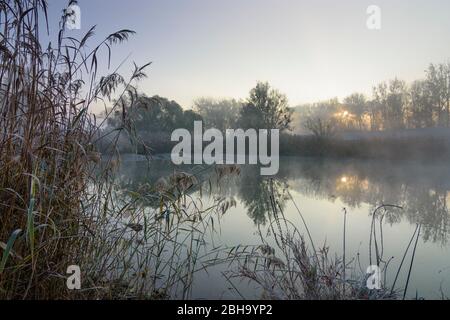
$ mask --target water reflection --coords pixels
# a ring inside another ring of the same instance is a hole
[[[244,168],[236,184],[238,191],[236,195],[244,205],[247,211],[248,216],[253,220],[255,224],[266,224],[268,216],[272,211],[271,207],[275,205],[283,210],[285,206],[285,202],[287,198],[287,192],[289,188],[287,181],[283,178],[279,177],[273,180],[263,177],[259,174],[259,168],[254,166]],[[277,203],[274,203],[271,198],[272,194]]]
[[[278,201],[277,205],[283,210],[287,200],[288,190],[295,191],[307,197],[319,200],[334,202],[338,200],[350,209],[369,205],[369,215],[381,204],[393,204],[402,206],[405,210],[394,210],[384,217],[388,223],[395,224],[405,219],[412,224],[422,223],[424,240],[442,243],[447,243],[449,235],[449,213],[447,204],[450,199],[450,169],[445,164],[439,165],[412,163],[395,163],[368,161],[345,161],[290,158],[281,159],[279,175],[271,182],[260,174],[259,168],[255,166],[242,166],[240,176],[221,179],[218,184],[215,169],[195,166],[175,167],[168,161],[152,161],[149,166],[146,162],[128,162],[123,165],[120,180],[123,187],[137,189],[145,185],[149,187],[154,186],[161,177],[166,177],[177,171],[193,172],[202,183],[203,192],[219,197],[233,197],[240,201],[255,224],[267,224],[272,204],[269,194],[275,194]]]

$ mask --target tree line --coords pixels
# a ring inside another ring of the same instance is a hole
[[[204,121],[204,128],[216,128],[222,131],[238,128],[271,129],[289,130],[292,119],[292,111],[289,107],[286,95],[273,88],[266,82],[258,82],[255,88],[250,91],[249,98],[244,101],[239,101],[232,99],[224,99],[220,100],[209,98],[200,98],[195,101],[193,110],[185,110],[176,102],[163,97],[140,95],[132,101],[125,101],[121,110],[108,118],[108,128],[116,129],[123,128],[139,132],[156,133],[169,133],[179,128],[193,129],[194,121]]]
[[[373,88],[372,98],[360,93],[351,94],[341,102],[337,99],[299,106],[295,108],[295,127],[302,127],[317,136],[330,136],[339,131],[373,131],[411,129],[438,127],[450,127],[450,63],[436,65],[431,63],[425,72],[425,78],[408,84],[404,81],[396,78],[387,82],[380,83]]]
[[[136,99],[127,103],[123,108],[127,112],[118,112],[108,120],[109,127],[133,126],[136,131],[149,133],[162,132],[169,133],[178,128],[192,130],[194,121],[203,121],[206,128],[216,128],[222,131],[235,128],[274,129],[294,133],[304,132],[321,137],[330,137],[338,132],[347,131],[373,131],[411,129],[437,127],[450,127],[450,63],[430,64],[425,73],[424,79],[414,81],[410,84],[397,78],[377,85],[373,88],[372,96],[368,97],[361,93],[353,93],[341,101],[336,98],[320,102],[302,105],[290,108],[286,95],[273,88],[266,82],[259,82],[250,91],[246,100],[202,98],[195,100],[192,110],[184,110],[177,102],[158,96],[148,97],[142,94]]]

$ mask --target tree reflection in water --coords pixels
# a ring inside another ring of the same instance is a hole
[[[328,160],[292,158],[282,158],[280,165],[280,173],[271,180],[261,176],[258,166],[242,166],[240,175],[217,180],[215,169],[207,170],[193,166],[176,168],[169,161],[153,161],[149,166],[144,162],[129,163],[122,168],[121,185],[135,190],[145,185],[153,185],[162,177],[167,177],[177,170],[196,173],[202,177],[198,180],[203,182],[202,189],[208,194],[218,197],[234,197],[241,202],[250,218],[258,225],[267,224],[271,210],[270,196],[273,191],[279,201],[278,205],[283,209],[286,205],[288,190],[295,191],[305,196],[315,199],[334,202],[338,199],[350,209],[369,204],[369,216],[380,204],[393,204],[402,206],[405,210],[390,210],[384,219],[387,223],[394,224],[406,219],[412,224],[422,223],[424,240],[445,243],[449,240],[449,212],[447,204],[450,199],[450,168],[444,164],[394,163],[372,161]],[[199,191],[194,188],[192,192]]]

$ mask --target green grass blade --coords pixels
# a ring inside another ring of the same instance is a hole
[[[6,265],[8,259],[11,253],[11,251],[17,238],[22,231],[21,229],[16,229],[11,235],[4,249],[3,255],[0,264],[0,274],[2,274]]]
[[[27,234],[31,250],[31,254],[33,258],[34,256],[35,233],[34,218],[34,209],[35,203],[36,189],[36,185],[34,177],[31,178],[30,197],[29,204],[27,214]]]

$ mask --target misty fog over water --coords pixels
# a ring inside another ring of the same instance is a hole
[[[272,179],[275,192],[281,197],[284,214],[301,230],[305,229],[288,195],[288,190],[301,210],[315,242],[329,246],[331,254],[342,255],[343,208],[347,213],[347,255],[353,259],[356,267],[365,270],[369,264],[369,239],[373,212],[381,204],[397,205],[404,209],[387,209],[383,214],[383,221],[376,221],[382,225],[384,258],[392,259],[387,274],[387,283],[391,283],[417,223],[423,225],[408,293],[413,298],[417,290],[419,297],[437,298],[441,296],[440,287],[447,293],[450,284],[447,280],[450,275],[450,246],[448,242],[450,234],[450,218],[448,206],[450,199],[450,168],[444,163],[422,163],[415,161],[398,163],[383,161],[332,160],[294,157],[282,157],[279,174]],[[216,173],[212,167],[194,166],[176,167],[166,160],[137,161],[136,157],[125,157],[120,174],[120,185],[129,188],[137,188],[146,183],[153,183],[178,171],[199,172],[198,179],[203,182],[202,191],[194,190],[191,196],[195,199],[201,199],[205,206],[218,198],[233,198],[238,203],[221,218],[219,231],[214,235],[214,241],[209,246],[236,246],[242,244],[255,244],[259,242],[258,229],[267,227],[270,220],[267,196],[270,191],[267,178],[261,177],[257,166],[241,166],[240,176],[226,178],[218,183]],[[236,298],[236,292],[228,289],[221,274],[223,267],[218,266],[207,273],[197,274],[193,294],[195,298],[216,297]],[[258,290],[238,282],[241,292],[248,294],[248,298],[258,297]],[[407,269],[404,265],[398,281],[401,288],[405,280]],[[269,233],[266,240],[273,241]]]

